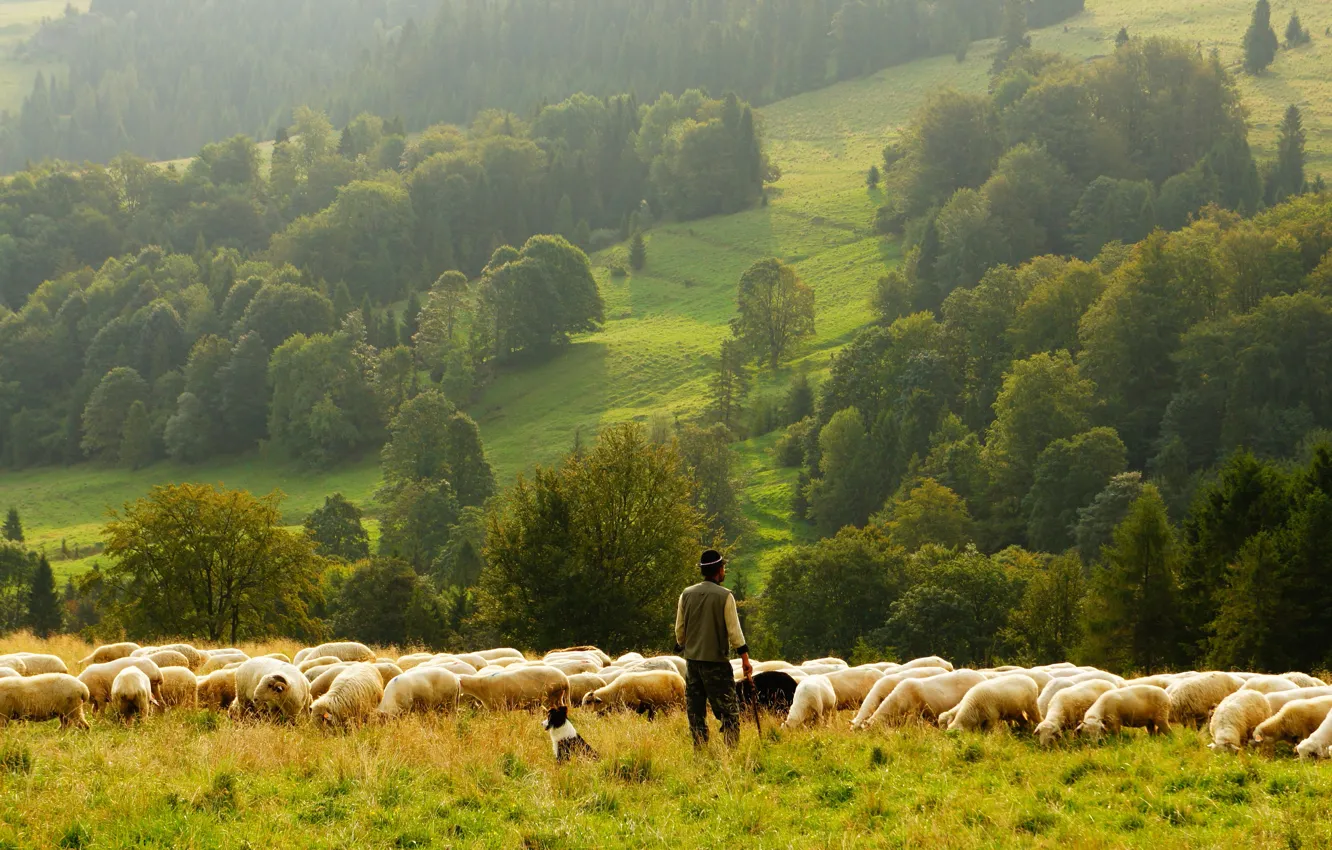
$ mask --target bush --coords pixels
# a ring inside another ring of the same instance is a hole
[[[818,425],[813,417],[808,416],[788,426],[785,433],[779,440],[776,447],[776,454],[778,462],[781,466],[788,468],[797,468],[803,466],[805,459],[805,448],[809,432]]]

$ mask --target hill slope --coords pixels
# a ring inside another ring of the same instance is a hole
[[[929,90],[944,85],[978,92],[986,87],[994,42],[976,44],[962,64],[949,57],[921,61],[773,104],[760,111],[772,158],[784,172],[769,205],[736,215],[652,229],[647,269],[623,279],[611,278],[609,267],[624,262],[623,246],[592,257],[606,299],[608,320],[603,332],[578,339],[554,362],[500,376],[473,410],[501,484],[535,463],[550,463],[568,449],[581,431],[585,439],[605,424],[660,415],[687,418],[706,406],[708,376],[734,307],[734,284],[749,262],[772,255],[792,263],[817,294],[818,335],[778,375],[762,375],[755,395],[777,392],[798,369],[820,370],[869,318],[867,299],[874,283],[897,258],[897,247],[874,236],[868,226],[880,198],[864,186],[863,173]],[[293,524],[335,490],[369,506],[378,480],[377,457],[318,475],[260,456],[189,469],[165,463],[136,472],[85,467],[0,474],[0,506],[17,505],[23,513],[31,542],[57,553],[62,539],[86,547],[96,539],[106,508],[136,497],[155,484],[179,479],[218,482],[259,492],[280,488],[290,496],[284,508]],[[1204,49],[1216,48],[1227,65],[1239,63],[1239,44],[1252,4],[1247,0],[1175,0],[1149,8],[1130,0],[1091,0],[1088,11],[1066,24],[1033,33],[1035,47],[1088,57],[1108,52],[1121,25],[1135,35],[1159,34],[1199,41]],[[1332,38],[1321,35],[1332,22],[1332,8],[1301,9],[1315,42],[1310,46],[1280,53],[1268,75],[1238,82],[1254,121],[1253,143],[1260,158],[1271,155],[1279,115],[1291,101],[1304,107],[1312,168],[1332,171],[1332,156]],[[747,510],[757,529],[745,542],[742,567],[751,570],[798,536],[788,517],[794,472],[774,468],[771,437],[739,445]],[[1276,5],[1272,19],[1283,29],[1290,4]],[[56,567],[63,575],[82,569],[83,561],[62,561]]]

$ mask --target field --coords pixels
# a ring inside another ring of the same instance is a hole
[[[18,112],[24,100],[32,91],[35,77],[39,70],[48,75],[64,72],[59,66],[33,63],[19,60],[14,54],[17,47],[37,30],[43,20],[62,16],[69,5],[86,12],[90,0],[0,0],[0,111]]]
[[[768,205],[733,216],[653,227],[648,236],[649,260],[646,270],[616,280],[609,267],[625,263],[623,246],[592,257],[608,308],[605,330],[577,340],[555,362],[502,375],[472,409],[501,484],[536,463],[553,463],[581,434],[584,440],[608,423],[692,417],[706,407],[708,377],[734,307],[734,282],[751,261],[773,255],[792,263],[817,294],[818,332],[777,374],[761,373],[755,396],[776,396],[799,369],[818,377],[833,353],[869,320],[868,298],[874,283],[899,257],[899,246],[877,239],[868,228],[879,198],[864,186],[863,173],[929,90],[943,85],[983,92],[995,42],[974,44],[965,62],[939,56],[785,100],[760,110],[772,158],[784,171]],[[85,548],[96,541],[106,509],[142,495],[154,484],[182,480],[215,482],[265,493],[277,487],[289,495],[284,509],[294,525],[329,492],[339,491],[375,512],[372,496],[379,480],[376,456],[321,474],[258,455],[192,468],[161,464],[136,472],[89,467],[0,473],[0,506],[18,505],[24,516],[32,543],[58,553],[62,539]],[[1136,0],[1088,0],[1088,11],[1066,23],[1032,33],[1035,47],[1086,57],[1107,53],[1120,26],[1140,36],[1159,34],[1193,40],[1236,67],[1252,0],[1167,0],[1151,7]],[[1332,38],[1322,35],[1332,21],[1332,5],[1310,4],[1299,9],[1315,42],[1294,51],[1282,50],[1268,74],[1256,79],[1240,75],[1238,84],[1253,117],[1255,150],[1262,159],[1272,154],[1276,123],[1288,102],[1303,107],[1313,169],[1332,170]],[[754,531],[743,539],[737,567],[760,584],[770,557],[800,537],[788,510],[795,472],[775,468],[770,437],[740,444],[739,474]],[[1292,8],[1289,0],[1277,0],[1272,19],[1280,33]],[[62,576],[83,570],[87,559],[55,564]],[[0,4],[0,13],[41,4]]]
[[[1021,734],[952,735],[925,726],[853,734],[842,717],[821,728],[784,732],[766,715],[762,739],[747,724],[738,751],[692,752],[683,715],[675,712],[651,722],[634,715],[572,714],[579,731],[601,753],[601,761],[557,766],[536,714],[488,714],[464,709],[455,714],[419,716],[345,733],[241,721],[204,710],[180,710],[129,727],[94,716],[91,731],[62,733],[56,723],[7,725],[0,739],[0,847],[343,848],[615,848],[1074,847],[1078,848],[1317,847],[1332,843],[1332,773],[1326,765],[1295,761],[1285,749],[1275,758],[1211,755],[1201,733],[1183,729],[1154,740],[1132,731],[1099,747],[1075,741],[1045,752]],[[29,638],[0,640],[0,653],[21,649],[54,652],[72,662],[89,648],[67,637],[41,645]],[[293,645],[247,646],[247,650],[293,652]]]

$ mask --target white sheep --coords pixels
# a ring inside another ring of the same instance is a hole
[[[351,662],[373,662],[377,659],[375,653],[362,643],[354,642],[334,642],[322,644],[314,648],[300,660],[310,657],[335,657],[342,661]]]
[[[522,652],[516,649],[507,647],[502,647],[478,651],[476,654],[484,658],[488,661],[493,661],[507,658],[511,658],[522,661],[525,658]],[[603,666],[609,663],[609,658],[599,650],[595,650],[603,659]]]
[[[1105,693],[1116,688],[1113,683],[1099,679],[1091,679],[1071,685],[1056,692],[1043,713],[1043,720],[1036,726],[1035,733],[1041,746],[1051,746],[1055,740],[1063,735],[1065,730],[1075,729],[1093,704]]]
[[[110,701],[112,685],[117,675],[126,667],[133,666],[143,671],[150,681],[151,692],[155,698],[159,696],[162,679],[160,668],[148,658],[124,656],[116,660],[92,664],[84,669],[78,677],[90,690],[90,703],[94,709],[99,709]]]
[[[847,662],[840,658],[830,656],[821,658],[808,660],[804,661],[800,666],[805,668],[816,667],[832,667],[842,669],[846,669],[850,666]]]
[[[606,687],[609,683],[600,676],[594,673],[585,673],[568,676],[570,690],[569,698],[572,705],[581,705],[583,700],[586,695],[598,689]]]
[[[1328,715],[1317,729],[1295,747],[1296,754],[1301,759],[1309,758],[1318,759],[1327,758],[1332,747],[1332,712]],[[0,682],[1,687],[4,682]]]
[[[90,696],[88,686],[71,675],[51,673],[27,677],[15,677],[0,679],[0,727],[7,721],[45,721],[58,718],[62,729],[72,725],[84,729],[90,728],[83,714],[83,706]]]
[[[458,677],[462,695],[477,700],[484,707],[492,710],[510,708],[545,708],[567,702],[569,688],[568,677],[557,669],[548,666],[512,667],[501,669],[491,675],[465,675]]]
[[[49,654],[44,654],[21,652],[15,654],[22,662],[26,668],[23,675],[30,676],[53,673],[69,673],[68,668],[64,661],[57,656]],[[0,658],[0,667],[6,666],[5,661]]]
[[[234,663],[242,663],[249,660],[249,656],[238,650],[230,650],[210,653],[199,669],[195,671],[198,676],[206,676],[217,670],[221,670]]]
[[[921,668],[942,668],[946,671],[952,671],[954,668],[950,662],[937,656],[929,656],[927,657],[913,659],[905,663],[900,665],[899,670],[907,670]]]
[[[197,693],[197,703],[206,707],[221,710],[228,710],[236,698],[236,669],[230,670],[217,670],[203,676],[198,676]]]
[[[192,670],[189,659],[181,653],[174,650],[164,649],[159,649],[151,653],[141,656],[131,656],[135,657],[144,657],[154,662],[159,668],[176,667]]]
[[[198,700],[198,678],[186,667],[173,666],[162,669],[162,682],[160,690],[160,701],[163,708],[195,708]]]
[[[1289,679],[1281,676],[1259,675],[1248,679],[1243,685],[1243,689],[1255,690],[1261,693],[1268,694],[1297,689],[1298,685]]]
[[[1223,699],[1212,714],[1209,725],[1212,742],[1207,746],[1214,752],[1227,751],[1237,753],[1249,740],[1254,730],[1273,714],[1267,697],[1257,691],[1240,689]]]
[[[557,669],[569,676],[584,673],[594,673],[604,667],[600,663],[590,658],[563,658],[542,662],[547,666]]]
[[[127,722],[131,720],[149,714],[151,707],[160,704],[153,696],[151,684],[147,675],[139,667],[127,666],[118,673],[112,683],[109,706],[113,712]]]
[[[1171,674],[1157,674],[1154,675],[1136,678],[1124,681],[1124,685],[1129,686],[1153,686],[1166,689],[1178,681],[1183,680],[1179,677]]]
[[[1332,695],[1310,699],[1296,700],[1289,702],[1254,729],[1253,736],[1254,743],[1262,745],[1265,751],[1271,752],[1277,743],[1284,741],[1298,742],[1307,738],[1319,728],[1332,709]]]
[[[336,664],[343,663],[342,659],[335,656],[320,656],[318,657],[309,657],[294,665],[303,673],[308,673],[315,668],[324,667]]]
[[[624,709],[646,714],[651,720],[657,711],[685,707],[685,679],[673,670],[629,671],[616,678],[614,682],[584,695],[581,705],[602,712],[615,709]]]
[[[957,706],[953,709],[948,726],[949,731],[984,731],[1004,722],[1013,722],[1028,728],[1034,727],[1040,720],[1037,704],[1039,689],[1033,679],[1021,673],[1006,675],[980,683],[969,689]]]
[[[456,675],[476,675],[479,671],[471,665],[457,659],[449,657],[450,658],[434,658],[419,666],[438,667],[448,670]]]
[[[753,663],[753,673],[768,672],[786,670],[791,669],[796,666],[784,660],[771,660]]]
[[[23,678],[23,674],[10,667],[0,667],[0,678],[6,678],[10,677],[17,678]]]
[[[1174,682],[1165,689],[1170,699],[1170,721],[1191,728],[1196,728],[1206,723],[1212,711],[1229,695],[1240,689],[1243,682],[1227,673],[1218,671],[1214,671]]]
[[[349,662],[316,668],[319,672],[312,680],[307,673],[307,678],[310,682],[310,694],[312,699],[318,699],[328,692],[336,678],[345,670],[353,665]]]
[[[270,658],[255,658],[244,662],[236,671],[236,699],[230,709],[240,717],[255,713],[271,715],[288,719],[296,719],[307,711],[311,702],[309,683],[294,665]]]
[[[1152,735],[1169,733],[1170,700],[1164,689],[1148,685],[1137,685],[1111,690],[1099,697],[1085,715],[1077,730],[1081,734],[1096,741],[1106,732],[1119,733],[1123,727],[1146,727]]]
[[[921,717],[936,719],[943,713],[956,707],[970,689],[986,680],[984,675],[974,670],[963,669],[924,678],[910,678],[901,680],[887,698],[883,700],[870,718],[858,728],[869,728],[880,723],[895,724]]]
[[[456,706],[461,690],[457,675],[441,667],[418,666],[391,680],[384,689],[384,695],[378,707],[378,714],[383,718],[395,717],[408,712],[424,712],[440,710],[451,710]]]
[[[362,723],[373,715],[378,708],[384,696],[384,686],[382,677],[374,665],[362,662],[351,664],[336,677],[328,691],[311,705],[311,712],[315,718],[329,725],[344,726]]]
[[[434,657],[434,653],[424,652],[419,652],[400,656],[397,660],[398,666],[404,671],[412,669],[428,661]]]
[[[612,663],[620,666],[624,666],[630,663],[644,660],[644,656],[639,653],[630,651],[623,654],[614,660]]]
[[[1294,683],[1300,688],[1323,687],[1329,684],[1322,680],[1301,672],[1290,672],[1282,674],[1282,677]]]
[[[941,667],[920,667],[909,669],[900,669],[882,676],[874,685],[866,696],[852,722],[852,728],[859,728],[867,723],[884,700],[888,698],[899,683],[908,679],[925,678],[951,672]],[[795,675],[796,670],[786,670],[789,674]]]
[[[876,683],[885,675],[874,668],[845,668],[825,674],[832,685],[837,696],[837,710],[858,710]]]
[[[27,665],[24,659],[17,654],[0,656],[0,668],[4,668],[9,669],[21,676],[27,675]]]
[[[1285,705],[1291,701],[1299,699],[1309,699],[1317,697],[1332,695],[1332,685],[1322,687],[1313,687],[1282,691],[1264,695],[1273,713],[1277,712]]]
[[[404,672],[396,663],[380,660],[373,665],[380,675],[383,684],[386,685],[395,678]]]
[[[100,664],[130,657],[133,652],[141,648],[139,644],[131,642],[123,642],[114,644],[99,646],[89,655],[79,661],[80,665],[85,667],[96,664]]]
[[[489,666],[489,661],[482,656],[476,653],[461,653],[454,656],[457,659],[469,664],[479,671]],[[537,665],[541,662],[533,662]]]
[[[836,692],[825,674],[810,674],[798,682],[790,710],[782,725],[783,729],[792,729],[811,723],[827,721],[836,710],[837,700]]]
[[[685,660],[678,656],[668,655],[648,658],[625,667],[625,671],[642,672],[656,670],[674,671],[684,678],[687,674],[687,666]],[[586,671],[589,672],[598,672],[601,668],[596,671]]]
[[[143,647],[131,653],[131,657],[150,657],[159,652],[169,651],[178,653],[186,659],[186,665],[164,665],[159,662],[159,667],[166,666],[186,666],[192,671],[198,670],[209,656],[189,644],[181,643],[172,644],[154,647]]]

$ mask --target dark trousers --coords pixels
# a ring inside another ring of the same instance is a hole
[[[688,721],[695,745],[700,746],[708,742],[707,708],[710,703],[714,715],[720,722],[721,732],[727,745],[733,747],[739,742],[739,708],[733,670],[729,662],[712,662],[687,660],[686,699]]]

